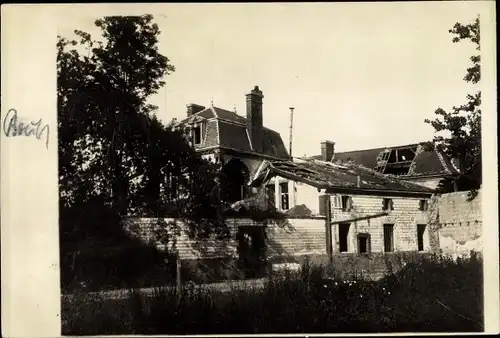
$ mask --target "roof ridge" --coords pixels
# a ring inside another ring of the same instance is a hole
[[[374,148],[368,148],[356,150],[342,151],[336,152],[337,154],[342,153],[350,153],[357,152],[370,151],[386,149],[404,148],[407,147],[416,146],[420,145],[421,141],[416,143],[407,144],[403,145],[387,146],[378,147]]]
[[[246,124],[241,123],[239,122],[226,119],[219,117],[215,117],[217,118],[213,118],[219,121],[224,122],[229,124],[238,125],[236,126],[246,127]]]
[[[214,115],[214,117],[218,118],[219,117],[216,111],[214,106],[212,105],[208,108],[210,108]]]
[[[245,128],[245,132],[247,136],[247,137],[250,147],[251,150],[254,151],[253,145],[251,140],[250,137],[248,130],[248,128]]]
[[[219,146],[221,142],[220,139],[220,131],[219,127],[218,118],[216,118],[214,119],[218,122],[216,124],[215,122],[216,128],[216,133],[217,143]]]
[[[436,153],[439,160],[444,169],[447,174],[451,174],[452,173],[450,169],[446,163],[446,162],[443,155],[439,150],[435,149],[434,148],[435,153]]]

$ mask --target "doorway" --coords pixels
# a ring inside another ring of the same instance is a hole
[[[348,223],[340,223],[339,226],[339,250],[341,253],[346,252],[348,252],[349,248],[349,238],[350,224]]]
[[[265,228],[262,226],[242,226],[238,228],[237,236],[238,250],[238,266],[244,273],[246,278],[259,278],[264,276],[266,271],[265,270],[267,262],[266,251]]]

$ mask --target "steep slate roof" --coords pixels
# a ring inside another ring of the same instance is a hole
[[[449,175],[458,173],[447,156],[437,150],[432,151],[423,151],[417,154],[413,160],[414,166],[411,173],[401,176],[410,177],[438,175]],[[407,145],[359,150],[344,152],[335,152],[333,161],[336,162],[346,163],[350,161],[365,167],[374,169],[376,167],[378,154],[387,149],[398,149],[410,147],[418,147],[419,143]],[[323,156],[319,155],[315,155],[309,158],[321,160]]]
[[[247,119],[246,118],[231,111],[216,107],[207,107],[199,112],[188,117],[180,121],[173,120],[167,125],[170,127],[177,127],[188,124],[206,121],[205,128],[202,132],[202,140],[201,144],[194,146],[199,150],[216,147],[251,153],[256,153],[252,148],[246,126]],[[279,133],[263,126],[263,152],[261,154],[283,159],[288,159],[289,155],[287,150]]]
[[[326,189],[345,188],[367,192],[372,191],[399,192],[433,194],[434,190],[423,186],[378,173],[370,169],[354,164],[341,165],[330,162],[326,162],[313,159],[297,159],[296,162],[286,161],[264,161],[252,176],[250,184],[256,186],[264,183],[273,176],[279,176],[296,181],[305,183],[317,188]]]

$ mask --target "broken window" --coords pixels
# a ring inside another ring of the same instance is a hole
[[[280,206],[281,210],[288,210],[289,208],[289,199],[288,186],[288,182],[283,182],[279,184],[280,188],[281,202]]]
[[[341,205],[342,211],[350,211],[352,208],[352,200],[351,196],[347,196],[343,195],[345,196],[341,196]]]
[[[344,252],[348,252],[348,240],[349,236],[350,224],[348,223],[343,223],[339,224],[339,250],[341,253]]]
[[[395,151],[391,151],[389,156],[388,159],[388,163],[392,163],[397,162],[397,155]]]
[[[370,235],[366,233],[361,233],[357,235],[358,243],[358,253],[362,254],[369,253],[371,252],[371,248]]]
[[[201,144],[201,126],[196,126],[193,130],[193,136],[194,144],[199,145],[197,144]]]
[[[268,207],[273,208],[275,207],[275,187],[274,183],[272,184],[268,184],[266,187],[266,198]]]
[[[395,149],[390,152],[387,163],[382,172],[385,174],[398,175],[396,176],[403,175],[407,175],[409,171],[412,162],[415,156],[416,152],[416,148],[403,148],[401,149]]]
[[[387,252],[393,252],[394,250],[394,239],[393,235],[394,231],[394,225],[392,224],[385,224],[383,225],[384,243],[384,251]]]
[[[419,210],[422,211],[427,211],[428,209],[428,200],[420,200],[419,203]]]
[[[383,202],[382,210],[386,211],[390,210],[394,210],[394,206],[393,201],[391,198],[385,198],[384,197]]]
[[[424,224],[418,224],[417,227],[417,239],[418,251],[424,251],[424,236],[426,229],[426,225]]]

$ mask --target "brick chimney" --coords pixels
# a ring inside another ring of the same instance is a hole
[[[256,85],[250,93],[246,94],[246,106],[247,124],[247,128],[252,145],[254,151],[261,153],[263,150],[263,125],[262,104],[263,95],[261,90]]]
[[[329,141],[322,141],[321,144],[321,159],[328,162],[332,161],[332,159],[334,155],[334,150],[335,142]]]
[[[186,104],[187,110],[187,115],[188,117],[201,111],[205,109],[205,107],[203,106],[192,103],[187,105]]]

